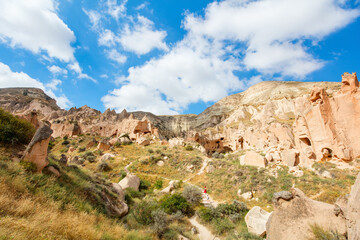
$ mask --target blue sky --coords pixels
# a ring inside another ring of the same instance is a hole
[[[108,107],[119,112],[125,108],[129,111],[140,110],[161,114],[200,113],[206,108],[227,95],[239,92],[258,82],[272,80],[311,81],[340,81],[342,72],[357,72],[360,68],[360,5],[359,0],[261,0],[183,1],[165,0],[101,0],[97,1],[55,0],[0,0],[0,87],[39,87],[56,100],[62,108],[89,106],[103,111]]]

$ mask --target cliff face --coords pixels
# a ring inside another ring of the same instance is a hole
[[[360,94],[358,90],[359,85],[356,74],[344,73],[341,83],[321,82],[281,82],[275,81],[263,82],[253,86],[243,92],[226,97],[207,109],[199,115],[158,116],[145,112],[137,112],[129,113],[125,111],[118,113],[107,109],[104,113],[85,106],[78,108],[73,108],[67,111],[61,109],[56,105],[55,101],[47,96],[40,89],[0,89],[0,107],[19,115],[24,115],[36,112],[39,119],[51,122],[54,131],[53,136],[75,135],[88,133],[106,137],[119,136],[124,133],[129,133],[134,140],[145,134],[150,134],[161,139],[169,139],[175,137],[182,137],[200,143],[205,149],[207,153],[243,150],[251,150],[265,156],[267,162],[286,160],[291,165],[301,164],[309,166],[316,160],[337,159],[347,161],[360,157],[360,141],[357,140],[360,133],[359,121],[360,117]]]

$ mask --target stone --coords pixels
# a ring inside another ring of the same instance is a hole
[[[140,179],[136,176],[130,173],[128,173],[126,177],[119,182],[119,184],[124,190],[128,188],[132,188],[137,191],[139,190],[140,183]]]
[[[297,150],[293,149],[288,149],[281,152],[281,156],[282,162],[286,164],[286,165],[290,167],[297,166],[299,163],[300,162],[299,157],[299,152]]]
[[[108,141],[103,139],[103,140],[100,141],[97,147],[98,150],[107,151],[109,150],[111,146],[110,145]]]
[[[112,169],[108,163],[104,161],[101,162],[101,163],[97,165],[97,170],[103,172],[107,172],[112,170]]]
[[[347,221],[346,221],[348,236],[348,240],[356,240],[360,239],[360,203],[359,205],[360,199],[360,173],[359,173],[356,180],[354,185],[352,186],[347,205]]]
[[[35,164],[37,168],[37,172],[41,172],[46,165],[48,165],[47,155],[48,147],[51,135],[53,132],[49,125],[45,124],[44,124],[38,128],[33,137],[31,141],[27,147],[22,158],[23,161],[26,161],[31,162]]]
[[[45,172],[45,168],[47,172],[52,174],[56,176],[56,177],[60,177],[61,176],[60,169],[56,166],[51,165],[48,165],[44,168],[43,172]]]
[[[146,146],[150,145],[150,141],[148,139],[144,137],[141,137],[137,139],[136,142],[138,144],[144,146]]]
[[[93,137],[92,141],[91,141],[86,145],[86,149],[89,149],[93,147],[98,144],[98,141],[94,138]]]
[[[253,193],[251,192],[247,192],[240,195],[240,196],[246,200],[251,200],[253,197]]]
[[[101,159],[99,160],[106,161],[110,159],[115,157],[115,155],[110,153],[106,153],[100,158]]]
[[[249,232],[261,237],[264,237],[266,233],[266,224],[271,214],[264,210],[258,206],[255,206],[246,214],[245,219],[246,224]]]
[[[311,225],[317,225],[326,231],[334,230],[341,234],[346,234],[346,229],[345,218],[341,216],[336,216],[334,213],[334,205],[329,204],[313,200],[305,196],[305,194],[299,189],[294,188],[287,192],[283,192],[275,197],[274,195],[274,210],[269,219],[266,226],[266,234],[268,240],[288,240],[291,235],[291,239],[302,240],[306,240],[312,238],[312,234]]]
[[[345,72],[342,76],[342,81],[341,92],[344,93],[350,92],[353,93],[357,91],[359,87],[359,84],[356,73],[352,73],[352,74]]]
[[[175,147],[176,146],[183,146],[181,147],[185,146],[185,143],[183,138],[171,138],[173,139],[169,139],[168,143],[171,148]]]
[[[75,151],[76,149],[75,148],[71,146],[68,151],[68,153],[71,153]]]
[[[161,167],[164,166],[164,161],[161,160],[157,162],[157,166]]]
[[[175,190],[175,184],[179,181],[175,181],[174,180],[170,181],[168,186],[159,192],[164,193],[170,193],[174,188]]]
[[[252,166],[261,167],[265,168],[267,164],[266,160],[264,157],[257,153],[253,151],[247,151],[244,155],[240,157],[240,164],[243,165],[248,165]]]

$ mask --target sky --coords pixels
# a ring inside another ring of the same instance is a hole
[[[65,109],[87,105],[101,111],[110,108],[120,112],[124,109],[131,111],[147,111],[162,115],[200,113],[215,102],[226,96],[243,91],[254,84],[264,81],[341,81],[341,73],[360,71],[360,0],[225,0],[219,1],[195,0],[100,0],[96,1],[74,0],[0,0],[0,87],[35,87],[43,89],[48,95],[56,99],[59,106]]]

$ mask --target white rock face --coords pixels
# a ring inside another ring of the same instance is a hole
[[[246,200],[250,200],[254,197],[253,196],[252,192],[247,192],[240,195],[240,196]]]
[[[111,159],[109,158],[114,158],[115,156],[116,155],[109,153],[104,154],[101,158],[101,160],[105,161]]]
[[[249,211],[245,217],[245,221],[249,232],[257,235],[258,236],[263,237],[266,233],[266,224],[271,214],[264,210],[258,206],[255,206]]]
[[[262,156],[254,151],[247,151],[246,154],[240,157],[240,164],[243,165],[247,165],[259,167],[266,167],[267,163],[266,159]]]

